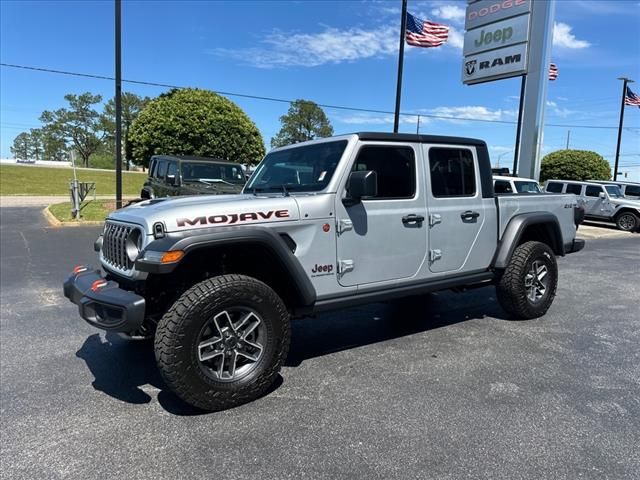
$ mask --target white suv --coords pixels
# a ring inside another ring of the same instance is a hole
[[[494,187],[494,194],[508,194],[512,193],[523,194],[538,194],[542,192],[537,181],[534,179],[518,177],[503,176],[493,175]]]

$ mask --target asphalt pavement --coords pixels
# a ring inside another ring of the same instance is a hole
[[[490,287],[463,293],[444,292],[396,304],[375,304],[293,322],[292,351],[274,389],[260,400],[226,412],[204,413],[188,407],[165,388],[156,369],[151,345],[126,341],[93,329],[78,317],[76,308],[62,296],[62,281],[76,263],[96,263],[92,245],[99,227],[49,228],[39,208],[1,208],[0,213],[0,458],[2,479],[113,478],[317,479],[464,478],[518,479],[638,479],[640,471],[640,292],[640,235],[588,241],[585,251],[559,259],[560,281],[556,300],[545,318],[521,322],[507,320]]]

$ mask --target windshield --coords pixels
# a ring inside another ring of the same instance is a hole
[[[605,188],[609,196],[613,198],[624,198],[624,196],[621,191],[618,185],[606,185]]]
[[[182,162],[182,181],[187,182],[217,183],[244,184],[244,176],[241,165],[235,164],[227,164],[196,162],[191,163],[187,162]]]
[[[515,181],[515,186],[518,193],[541,193],[541,189],[537,183],[533,181]]]
[[[320,191],[327,186],[347,145],[347,140],[341,140],[291,148],[269,153],[260,164],[245,188],[245,192],[277,191],[286,193],[290,191]]]

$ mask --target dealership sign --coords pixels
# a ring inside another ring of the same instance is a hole
[[[510,77],[526,73],[527,65],[527,43],[522,43],[517,45],[481,53],[469,56],[464,59],[462,80],[466,84],[473,84]]]
[[[486,24],[493,23],[508,18],[531,12],[531,0],[481,0],[476,2],[469,4],[466,11],[465,26],[465,30],[470,30]]]
[[[464,48],[463,53],[466,56],[490,50],[511,46],[520,43],[527,42],[529,30],[529,15],[520,15],[520,16],[501,21],[490,25],[486,25],[470,31],[465,35]]]
[[[466,31],[464,39],[462,74],[463,83],[468,84],[480,83],[522,75],[527,73],[528,60],[527,53],[530,36],[530,24],[532,0],[480,0],[468,4],[466,12]]]

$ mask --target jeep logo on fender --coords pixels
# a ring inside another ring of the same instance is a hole
[[[238,213],[226,214],[222,214],[207,216],[201,216],[193,218],[180,218],[176,219],[177,226],[180,227],[213,224],[211,225],[228,224],[235,224],[245,222],[263,220],[268,220],[272,218],[286,218],[290,217],[288,210],[284,209],[285,210],[280,210],[264,212],[252,212],[237,214]]]

